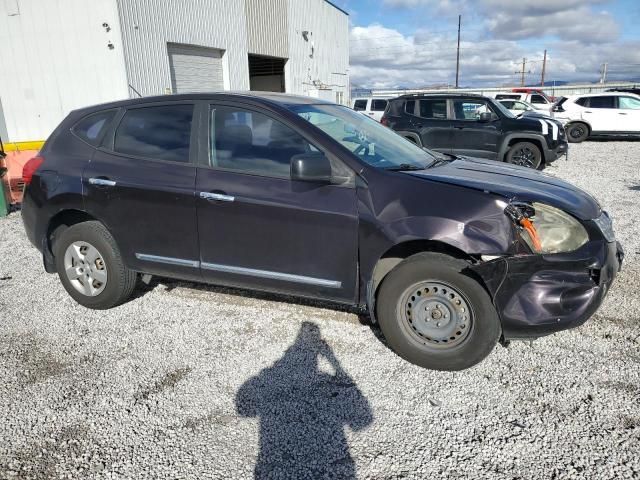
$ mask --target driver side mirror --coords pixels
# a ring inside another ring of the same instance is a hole
[[[290,172],[291,180],[305,181],[319,183],[330,183],[332,179],[332,170],[331,165],[327,157],[322,152],[313,152],[294,155],[291,159],[290,166]]]
[[[490,122],[492,119],[492,114],[489,112],[484,112],[479,114],[479,122],[484,123]]]

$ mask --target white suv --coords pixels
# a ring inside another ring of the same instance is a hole
[[[554,102],[548,97],[540,92],[506,92],[504,93],[497,93],[492,96],[497,100],[515,100],[529,103],[535,110],[543,111],[548,114],[550,112]]]
[[[574,143],[579,143],[590,137],[601,136],[640,135],[640,96],[631,93],[615,92],[605,92],[593,94],[580,94],[561,98],[555,105],[553,110],[555,118],[565,124],[568,141]]]

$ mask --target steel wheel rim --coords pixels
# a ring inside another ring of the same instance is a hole
[[[424,281],[407,288],[400,298],[398,308],[403,327],[415,341],[427,347],[438,349],[450,349],[460,345],[469,337],[474,325],[474,314],[469,302],[462,294],[450,285],[435,281]]]
[[[534,152],[530,148],[526,147],[522,147],[515,151],[511,158],[512,158],[512,163],[518,165],[522,166],[531,167],[531,168],[536,166],[536,157]]]
[[[81,241],[76,241],[69,245],[65,251],[64,260],[65,275],[75,290],[84,295],[90,297],[94,297],[102,293],[107,284],[108,274],[105,262],[101,253],[92,245],[87,242]]]

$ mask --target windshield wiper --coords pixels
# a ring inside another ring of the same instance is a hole
[[[390,167],[386,167],[383,169],[390,171],[408,171],[423,170],[426,168],[415,165],[406,163],[403,163],[398,165]]]

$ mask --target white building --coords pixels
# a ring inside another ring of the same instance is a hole
[[[44,140],[69,111],[80,107],[129,97],[198,91],[227,90],[271,90],[320,97],[341,103],[347,101],[349,86],[348,15],[327,0],[1,0],[0,6],[0,137],[6,142]]]

